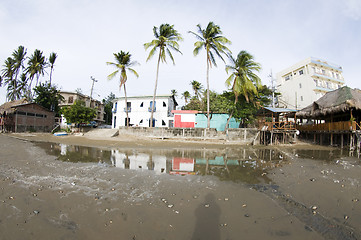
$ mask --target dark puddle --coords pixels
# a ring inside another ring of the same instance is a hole
[[[241,182],[251,184],[267,184],[272,182],[267,175],[270,170],[282,166],[289,161],[289,156],[297,158],[304,158],[327,161],[332,161],[343,156],[343,153],[339,150],[308,150],[300,149],[288,151],[288,153],[282,152],[276,148],[268,149],[247,148],[235,150],[231,149],[208,150],[206,149],[195,150],[181,149],[150,149],[146,150],[134,149],[109,149],[42,142],[37,142],[36,145],[46,150],[48,154],[55,155],[59,160],[67,162],[75,162],[94,163],[106,166],[112,166],[123,169],[140,170],[150,170],[157,174],[192,175],[212,175],[217,176],[220,180],[227,181]]]

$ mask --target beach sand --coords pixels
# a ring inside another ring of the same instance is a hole
[[[307,159],[296,159],[269,174],[274,184],[260,186],[222,181],[212,176],[191,176],[157,175],[150,171],[132,171],[91,163],[73,163],[58,161],[56,157],[47,155],[44,150],[35,145],[30,141],[45,141],[108,148],[162,148],[173,147],[196,148],[222,148],[224,142],[190,142],[186,141],[141,139],[130,136],[120,136],[116,138],[93,136],[70,136],[58,137],[48,134],[0,134],[1,153],[0,158],[0,227],[1,239],[200,239],[359,239],[361,226],[360,187],[360,164],[354,159],[342,159],[342,164],[327,165]],[[229,144],[228,148],[240,148],[238,144]],[[292,146],[283,148],[291,154]],[[312,206],[317,206],[316,213],[312,214]]]

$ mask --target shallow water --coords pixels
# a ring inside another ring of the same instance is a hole
[[[0,137],[2,146],[0,170],[0,199],[3,203],[0,207],[0,230],[3,239],[96,239],[117,237],[121,239],[241,239],[298,239],[361,239],[361,198],[360,159],[350,156],[348,152],[332,148],[321,148],[317,150],[303,149],[301,145],[286,147],[279,146],[267,147],[221,147],[217,149],[187,149],[179,147],[170,149],[120,148],[96,148],[48,143],[32,143]]]
[[[228,181],[241,182],[250,184],[271,183],[270,179],[267,175],[270,170],[281,167],[285,164],[288,164],[289,158],[294,158],[313,159],[330,163],[348,155],[347,151],[342,151],[338,149],[324,150],[318,150],[296,149],[289,151],[283,151],[278,148],[246,148],[237,150],[231,149],[208,150],[204,149],[195,150],[179,149],[150,149],[146,150],[134,149],[108,149],[43,142],[35,144],[46,150],[47,153],[56,156],[59,160],[67,162],[74,162],[95,163],[99,165],[110,166],[125,169],[143,171],[148,170],[156,174],[189,175],[211,175],[216,176],[221,180]]]

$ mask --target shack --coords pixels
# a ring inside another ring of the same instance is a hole
[[[361,130],[360,126],[361,116],[361,90],[351,88],[346,86],[327,93],[322,97],[297,113],[296,115],[300,122],[297,128],[300,132],[300,139],[312,140],[314,143],[332,145],[339,145],[342,147],[347,144],[352,151],[355,147],[360,148],[360,136]]]
[[[261,107],[257,114],[258,120],[258,124],[260,135],[260,143],[264,145],[283,143],[281,144],[290,143],[294,143],[296,140],[296,135],[297,131],[296,126],[296,110],[292,109],[281,108],[267,107]]]
[[[25,99],[17,100],[5,103],[0,106],[0,132],[22,132],[31,131],[50,132],[54,126],[55,120],[55,113],[50,111],[39,105],[35,103],[30,103]]]

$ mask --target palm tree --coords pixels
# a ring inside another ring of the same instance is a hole
[[[195,97],[196,97],[198,100],[202,91],[203,87],[201,83],[195,80],[194,80],[192,81],[191,81],[190,85],[191,85],[194,92]]]
[[[231,57],[231,65],[226,65],[226,69],[227,75],[231,70],[231,74],[226,81],[226,86],[232,89],[233,93],[234,93],[235,97],[234,105],[236,106],[238,99],[239,95],[243,95],[247,102],[249,102],[251,97],[258,94],[258,88],[261,84],[261,79],[253,72],[259,72],[261,69],[261,65],[254,61],[254,57],[246,51],[242,50],[237,56],[237,60]],[[229,117],[226,125],[226,129],[228,128],[229,122],[233,114],[233,110]]]
[[[13,57],[14,63],[13,70],[15,75],[14,82],[14,87],[17,88],[18,82],[17,78],[20,71],[24,68],[23,61],[25,60],[26,50],[24,47],[25,46],[19,46],[17,50],[14,51],[12,55]]]
[[[52,77],[52,74],[54,66],[55,61],[57,57],[57,54],[53,52],[50,54],[49,60],[50,68],[51,68],[50,75],[50,82],[49,82],[51,86]]]
[[[160,60],[161,61],[166,63],[166,53],[175,65],[175,62],[171,50],[173,50],[180,53],[178,41],[184,40],[183,39],[180,34],[174,29],[174,25],[165,24],[161,24],[159,28],[153,26],[153,32],[155,39],[148,43],[144,43],[145,50],[151,48],[147,61],[151,59],[155,54],[158,48],[159,50],[159,54],[158,58],[157,67],[156,77],[152,104],[151,109],[150,126],[153,127],[153,118],[155,103],[155,98],[157,89],[159,69]]]
[[[113,54],[115,58],[115,63],[111,62],[107,62],[107,65],[111,65],[115,67],[116,69],[114,72],[109,75],[108,76],[109,81],[110,80],[114,78],[119,72],[120,74],[120,78],[119,89],[121,90],[122,85],[124,87],[125,103],[126,113],[127,121],[126,119],[127,127],[129,127],[129,121],[127,103],[127,99],[126,88],[125,84],[127,80],[127,71],[129,71],[134,74],[137,78],[139,77],[138,73],[133,69],[131,67],[137,64],[139,64],[138,63],[134,61],[132,63],[131,59],[131,55],[128,51],[127,53],[122,51],[118,52],[120,53],[113,53]]]
[[[14,73],[15,65],[16,64],[14,59],[10,57],[8,57],[5,61],[3,67],[4,67],[2,70],[2,80],[4,85],[7,85],[7,100],[8,100],[12,101],[17,99],[20,98],[20,93],[17,92],[16,83],[14,83],[15,79],[14,80],[15,71]]]
[[[198,55],[200,50],[203,48],[206,50],[207,62],[207,73],[206,77],[207,85],[207,128],[211,128],[210,127],[209,92],[210,92],[209,83],[209,67],[212,67],[212,65],[217,66],[214,55],[216,55],[224,61],[222,54],[228,56],[231,51],[224,44],[232,44],[226,37],[222,36],[222,32],[219,26],[214,24],[213,22],[209,22],[206,29],[202,29],[200,24],[197,25],[197,33],[190,31],[188,31],[197,37],[198,41],[194,43],[195,48],[193,52],[194,56]]]
[[[171,95],[175,97],[178,96],[177,90],[176,89],[172,89],[171,91]]]
[[[26,70],[26,73],[29,74],[30,83],[29,86],[30,93],[31,91],[32,82],[35,76],[36,76],[36,85],[37,87],[40,75],[44,75],[46,64],[45,56],[43,56],[43,52],[37,49],[36,49],[32,55],[30,57],[28,61],[28,66]]]
[[[185,102],[186,105],[188,102],[188,100],[191,96],[189,92],[190,91],[186,91],[182,93],[182,97],[184,98]]]

